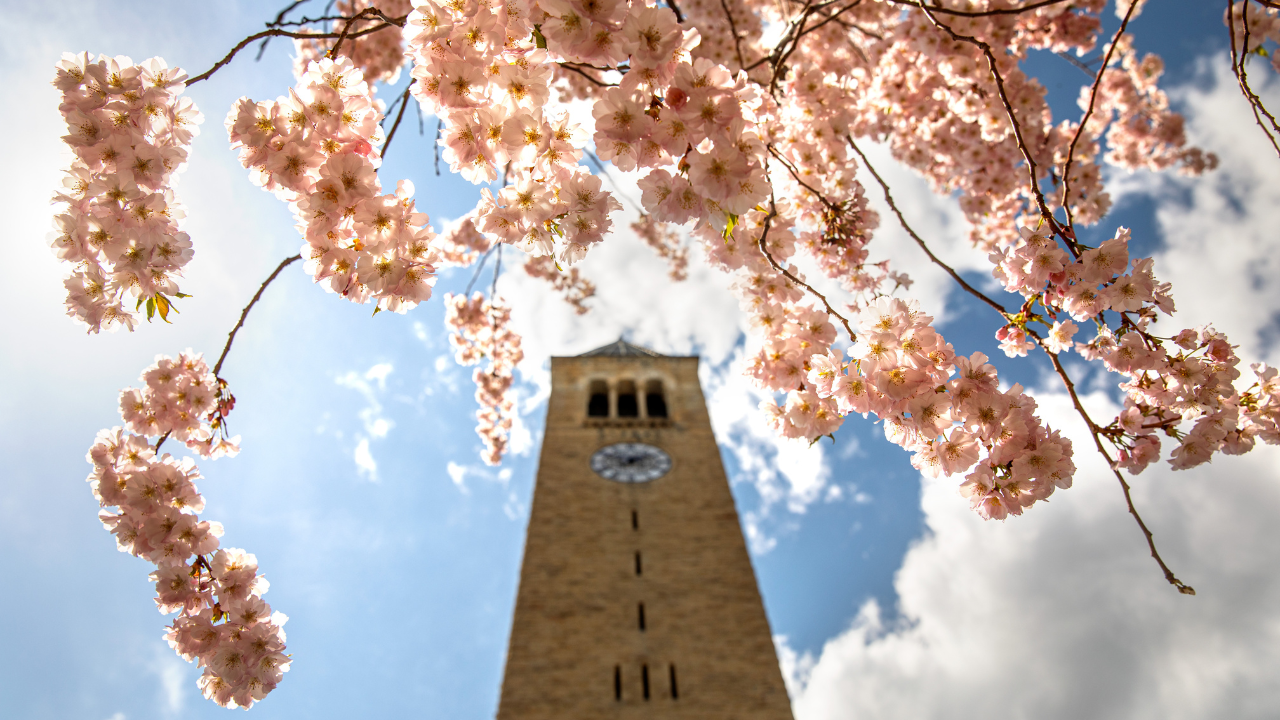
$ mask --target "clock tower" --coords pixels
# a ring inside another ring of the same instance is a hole
[[[666,357],[621,340],[578,357],[552,358],[552,386],[497,720],[589,720],[658,718],[665,720],[791,720],[791,711],[764,610],[698,380],[698,357]]]

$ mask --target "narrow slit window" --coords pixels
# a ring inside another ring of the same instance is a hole
[[[621,701],[622,697],[622,685],[621,666],[615,666],[614,679],[615,701]]]
[[[643,603],[639,603],[638,608],[638,623],[640,631],[645,631],[646,627],[645,608]]]
[[[643,697],[646,701],[650,699],[650,689],[649,674],[647,665],[642,665],[642,685]]]
[[[650,418],[666,418],[668,415],[662,384],[660,380],[652,380],[647,383],[645,393],[645,401],[647,416]]]
[[[589,397],[587,413],[589,417],[608,417],[609,413],[609,407],[608,388],[604,381],[600,380],[595,380],[590,383],[589,390]]]
[[[671,697],[673,699],[678,699],[679,695],[678,689],[676,669],[674,664],[669,665],[669,673]]]
[[[635,554],[635,574],[638,576],[642,575],[642,563],[641,554],[638,550]]]
[[[638,512],[635,510],[631,510],[631,522],[633,530],[638,530],[639,527],[638,522]]]
[[[638,417],[639,413],[635,383],[629,380],[623,380],[618,383],[617,398],[617,413],[618,417]]]

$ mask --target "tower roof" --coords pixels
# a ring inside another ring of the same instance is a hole
[[[595,356],[628,357],[668,357],[654,351],[627,342],[620,336],[618,340],[580,355],[580,357]]]

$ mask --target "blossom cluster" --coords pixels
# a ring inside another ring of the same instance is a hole
[[[272,102],[237,101],[225,121],[229,135],[253,181],[290,204],[305,242],[302,253],[307,271],[328,290],[360,304],[372,299],[382,309],[403,312],[430,298],[435,278],[433,237],[426,215],[415,211],[412,182],[400,181],[394,193],[384,194],[376,172],[381,160],[374,147],[382,142],[381,113],[367,82],[347,57],[314,61],[289,95]]]
[[[811,357],[807,377],[817,398],[833,400],[838,413],[871,413],[884,421],[886,437],[913,453],[912,464],[930,477],[951,476],[972,469],[960,489],[980,515],[995,519],[1021,514],[1024,508],[1051,495],[1055,489],[1070,487],[1074,469],[1071,442],[1042,424],[1034,412],[1036,403],[1017,385],[1000,391],[996,371],[982,352],[960,357],[932,326],[932,318],[920,312],[916,304],[885,296],[866,309],[859,324],[857,341],[849,351],[850,364],[834,352]],[[789,401],[786,416],[790,423],[799,414]]]
[[[177,280],[193,253],[190,237],[177,226],[184,215],[171,188],[187,160],[190,143],[202,118],[192,101],[181,96],[187,75],[156,57],[135,65],[129,58],[67,54],[57,65],[53,85],[62,93],[59,107],[70,133],[62,138],[74,155],[55,202],[66,206],[56,217],[51,244],[58,258],[74,267],[66,281],[68,315],[85,324],[91,333],[123,326],[134,329],[136,312],[145,304],[149,320],[157,311],[166,322],[174,299],[182,297]]]
[[[204,457],[235,453],[233,444],[209,442],[230,407],[199,356],[186,352],[175,358],[162,357],[141,376],[146,389],[122,392],[121,414],[126,426],[100,431],[86,458],[95,467],[87,479],[102,508],[100,520],[115,537],[120,550],[148,560],[157,567],[150,577],[156,584],[155,602],[162,613],[178,612],[165,637],[179,655],[203,668],[199,684],[205,696],[226,707],[249,707],[273,690],[289,667],[283,626],[288,618],[261,600],[269,585],[258,573],[256,557],[241,550],[220,547],[221,524],[199,518],[205,503],[194,482],[201,477],[193,461],[162,454],[147,438],[156,436],[180,438]]]
[[[396,84],[403,66],[405,50],[402,36],[392,28],[384,31],[376,29],[386,23],[380,17],[374,16],[353,20],[334,20],[325,27],[330,33],[348,32],[339,50],[340,55],[350,59],[368,83],[382,82]],[[389,18],[403,18],[412,10],[411,0],[379,0],[375,3],[368,0],[338,0],[333,7],[341,17],[353,18],[372,7],[376,8]],[[330,53],[337,39],[323,38],[297,38],[295,44],[294,74],[299,80],[307,74],[310,62],[318,62]]]
[[[472,217],[467,216],[445,228],[443,232],[437,235],[433,242],[436,252],[437,261],[440,266],[452,266],[463,267],[472,265],[485,253],[492,248],[492,241],[477,229]]]
[[[669,267],[668,274],[673,281],[682,281],[688,278],[688,249],[679,234],[666,224],[655,221],[651,215],[641,214],[640,218],[631,224],[631,229],[663,259],[667,262]]]
[[[1280,53],[1268,53],[1263,46],[1269,41],[1274,45],[1280,43],[1280,8],[1272,7],[1262,7],[1246,0],[1231,3],[1228,10],[1224,12],[1224,20],[1234,31],[1234,45],[1239,53],[1245,56],[1253,54],[1269,55],[1274,69],[1280,73]]]
[[[486,187],[474,221],[479,229],[538,256],[556,253],[568,265],[581,258],[589,246],[601,241],[612,225],[608,214],[620,206],[610,193],[601,189],[601,181],[577,164],[587,138],[564,112],[554,117],[543,112],[548,100],[551,61],[547,51],[537,47],[530,18],[531,8],[520,0],[503,3],[436,3],[429,0],[418,3],[405,24],[406,45],[414,64],[412,91],[424,110],[442,118],[442,156],[454,171],[475,183],[495,181],[501,167],[504,187],[495,195]],[[547,25],[548,37],[559,35]]]
[[[1026,309],[1039,302],[1050,317],[1033,317],[1025,310],[1018,321],[1001,328],[996,335],[1008,356],[1023,355],[1036,345],[1025,322],[1033,318],[1049,328],[1040,344],[1054,354],[1074,351],[1127,378],[1119,386],[1125,393],[1124,410],[1100,432],[1120,450],[1115,466],[1138,474],[1160,457],[1162,433],[1178,442],[1169,462],[1177,470],[1207,462],[1216,451],[1237,454],[1250,450],[1258,437],[1269,443],[1280,442],[1273,429],[1274,386],[1265,366],[1254,367],[1259,381],[1242,393],[1234,385],[1240,377],[1239,360],[1226,337],[1209,326],[1183,330],[1169,338],[1156,335],[1151,327],[1160,314],[1173,314],[1172,286],[1156,280],[1152,258],[1130,258],[1131,231],[1121,226],[1115,236],[1073,258],[1046,229],[1022,229],[1022,239],[1012,248],[991,253],[995,276],[1010,290],[1027,297]],[[1075,321],[1098,326],[1097,335],[1087,342],[1073,342],[1079,328]],[[1193,423],[1189,431],[1182,424]]]
[[[223,456],[233,456],[239,453],[239,436],[227,438],[225,419],[234,406],[235,398],[226,391],[226,383],[212,374],[201,355],[188,350],[174,358],[158,356],[155,363],[146,369],[141,376],[144,388],[126,388],[120,395],[120,413],[129,431],[141,436],[164,436],[182,442],[203,457],[214,459]]]
[[[498,465],[507,448],[508,436],[515,418],[516,406],[511,393],[515,368],[523,358],[521,339],[510,327],[510,308],[499,299],[488,300],[478,292],[469,297],[449,293],[444,296],[446,326],[450,331],[449,339],[459,365],[472,365],[487,360],[487,366],[474,370],[473,379],[477,387],[475,397],[479,407],[477,414],[477,433],[486,447],[480,456],[489,465]]]
[[[589,312],[584,302],[595,294],[595,284],[582,276],[578,268],[561,269],[550,256],[530,256],[523,264],[524,271],[529,276],[546,282],[562,295],[563,299],[580,315]]]

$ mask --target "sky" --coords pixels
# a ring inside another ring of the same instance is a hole
[[[224,523],[223,545],[253,552],[272,587],[265,599],[286,615],[293,667],[278,690],[250,712],[261,718],[384,716],[491,718],[496,706],[547,396],[549,356],[578,354],[622,336],[660,352],[701,356],[703,384],[798,720],[862,718],[1265,718],[1280,706],[1280,534],[1280,453],[1269,447],[1180,473],[1156,466],[1134,480],[1135,499],[1171,567],[1199,593],[1182,597],[1164,582],[1105,467],[1087,452],[1088,438],[1043,362],[1009,363],[995,349],[987,319],[919,256],[883,211],[874,253],[900,261],[917,280],[913,292],[958,350],[995,355],[1003,374],[1033,390],[1048,422],[1072,437],[1078,450],[1075,486],[1007,523],[981,521],[949,482],[922,479],[876,425],[856,419],[813,448],[775,440],[754,409],[760,398],[741,377],[744,319],[721,277],[694,257],[687,282],[670,283],[662,263],[618,221],[619,231],[581,265],[600,290],[583,317],[507,261],[497,284],[526,343],[513,452],[499,469],[479,463],[470,372],[452,363],[438,301],[396,316],[325,295],[295,265],[272,284],[240,333],[223,372],[238,400],[231,428],[244,438],[240,456],[201,464],[207,517]],[[63,315],[62,269],[47,247],[52,195],[67,161],[51,68],[64,50],[161,58],[199,73],[277,11],[257,3],[70,2],[47,6],[0,0],[0,20],[9,31],[0,50],[13,103],[0,119],[6,143],[0,186],[8,276],[0,291],[10,329],[0,349],[0,645],[0,716],[116,720],[222,717],[226,712],[199,697],[197,671],[166,646],[146,562],[119,552],[97,519],[84,455],[98,430],[118,424],[117,397],[156,356],[191,349],[215,357],[242,307],[274,266],[300,246],[286,206],[251,184],[227,144],[221,121],[236,98],[272,99],[292,85],[289,44],[272,42],[259,64],[248,54],[188,92],[206,117],[177,190],[195,246],[176,323],[141,325],[137,332],[89,336]],[[1245,361],[1280,362],[1275,228],[1280,227],[1280,167],[1232,84],[1219,5],[1188,0],[1156,4],[1131,24],[1141,50],[1161,53],[1169,70],[1164,84],[1195,142],[1221,156],[1221,169],[1196,180],[1141,172],[1108,176],[1116,208],[1093,232],[1107,236],[1124,224],[1174,289],[1182,327],[1212,322],[1231,337]],[[968,249],[958,208],[875,148],[871,155],[918,230],[974,282],[991,283],[983,257]],[[409,116],[382,171],[383,183],[408,176],[437,229],[475,204],[476,187],[431,168],[433,123]],[[1056,117],[1071,113],[1083,74],[1060,58],[1039,54],[1026,65],[1044,81]],[[1100,372],[1075,366],[1094,416],[1114,414],[1117,397]],[[471,271],[443,272],[436,292],[461,292]],[[1274,108],[1280,91],[1263,62],[1252,71]],[[613,172],[609,182],[633,200],[635,177]]]

